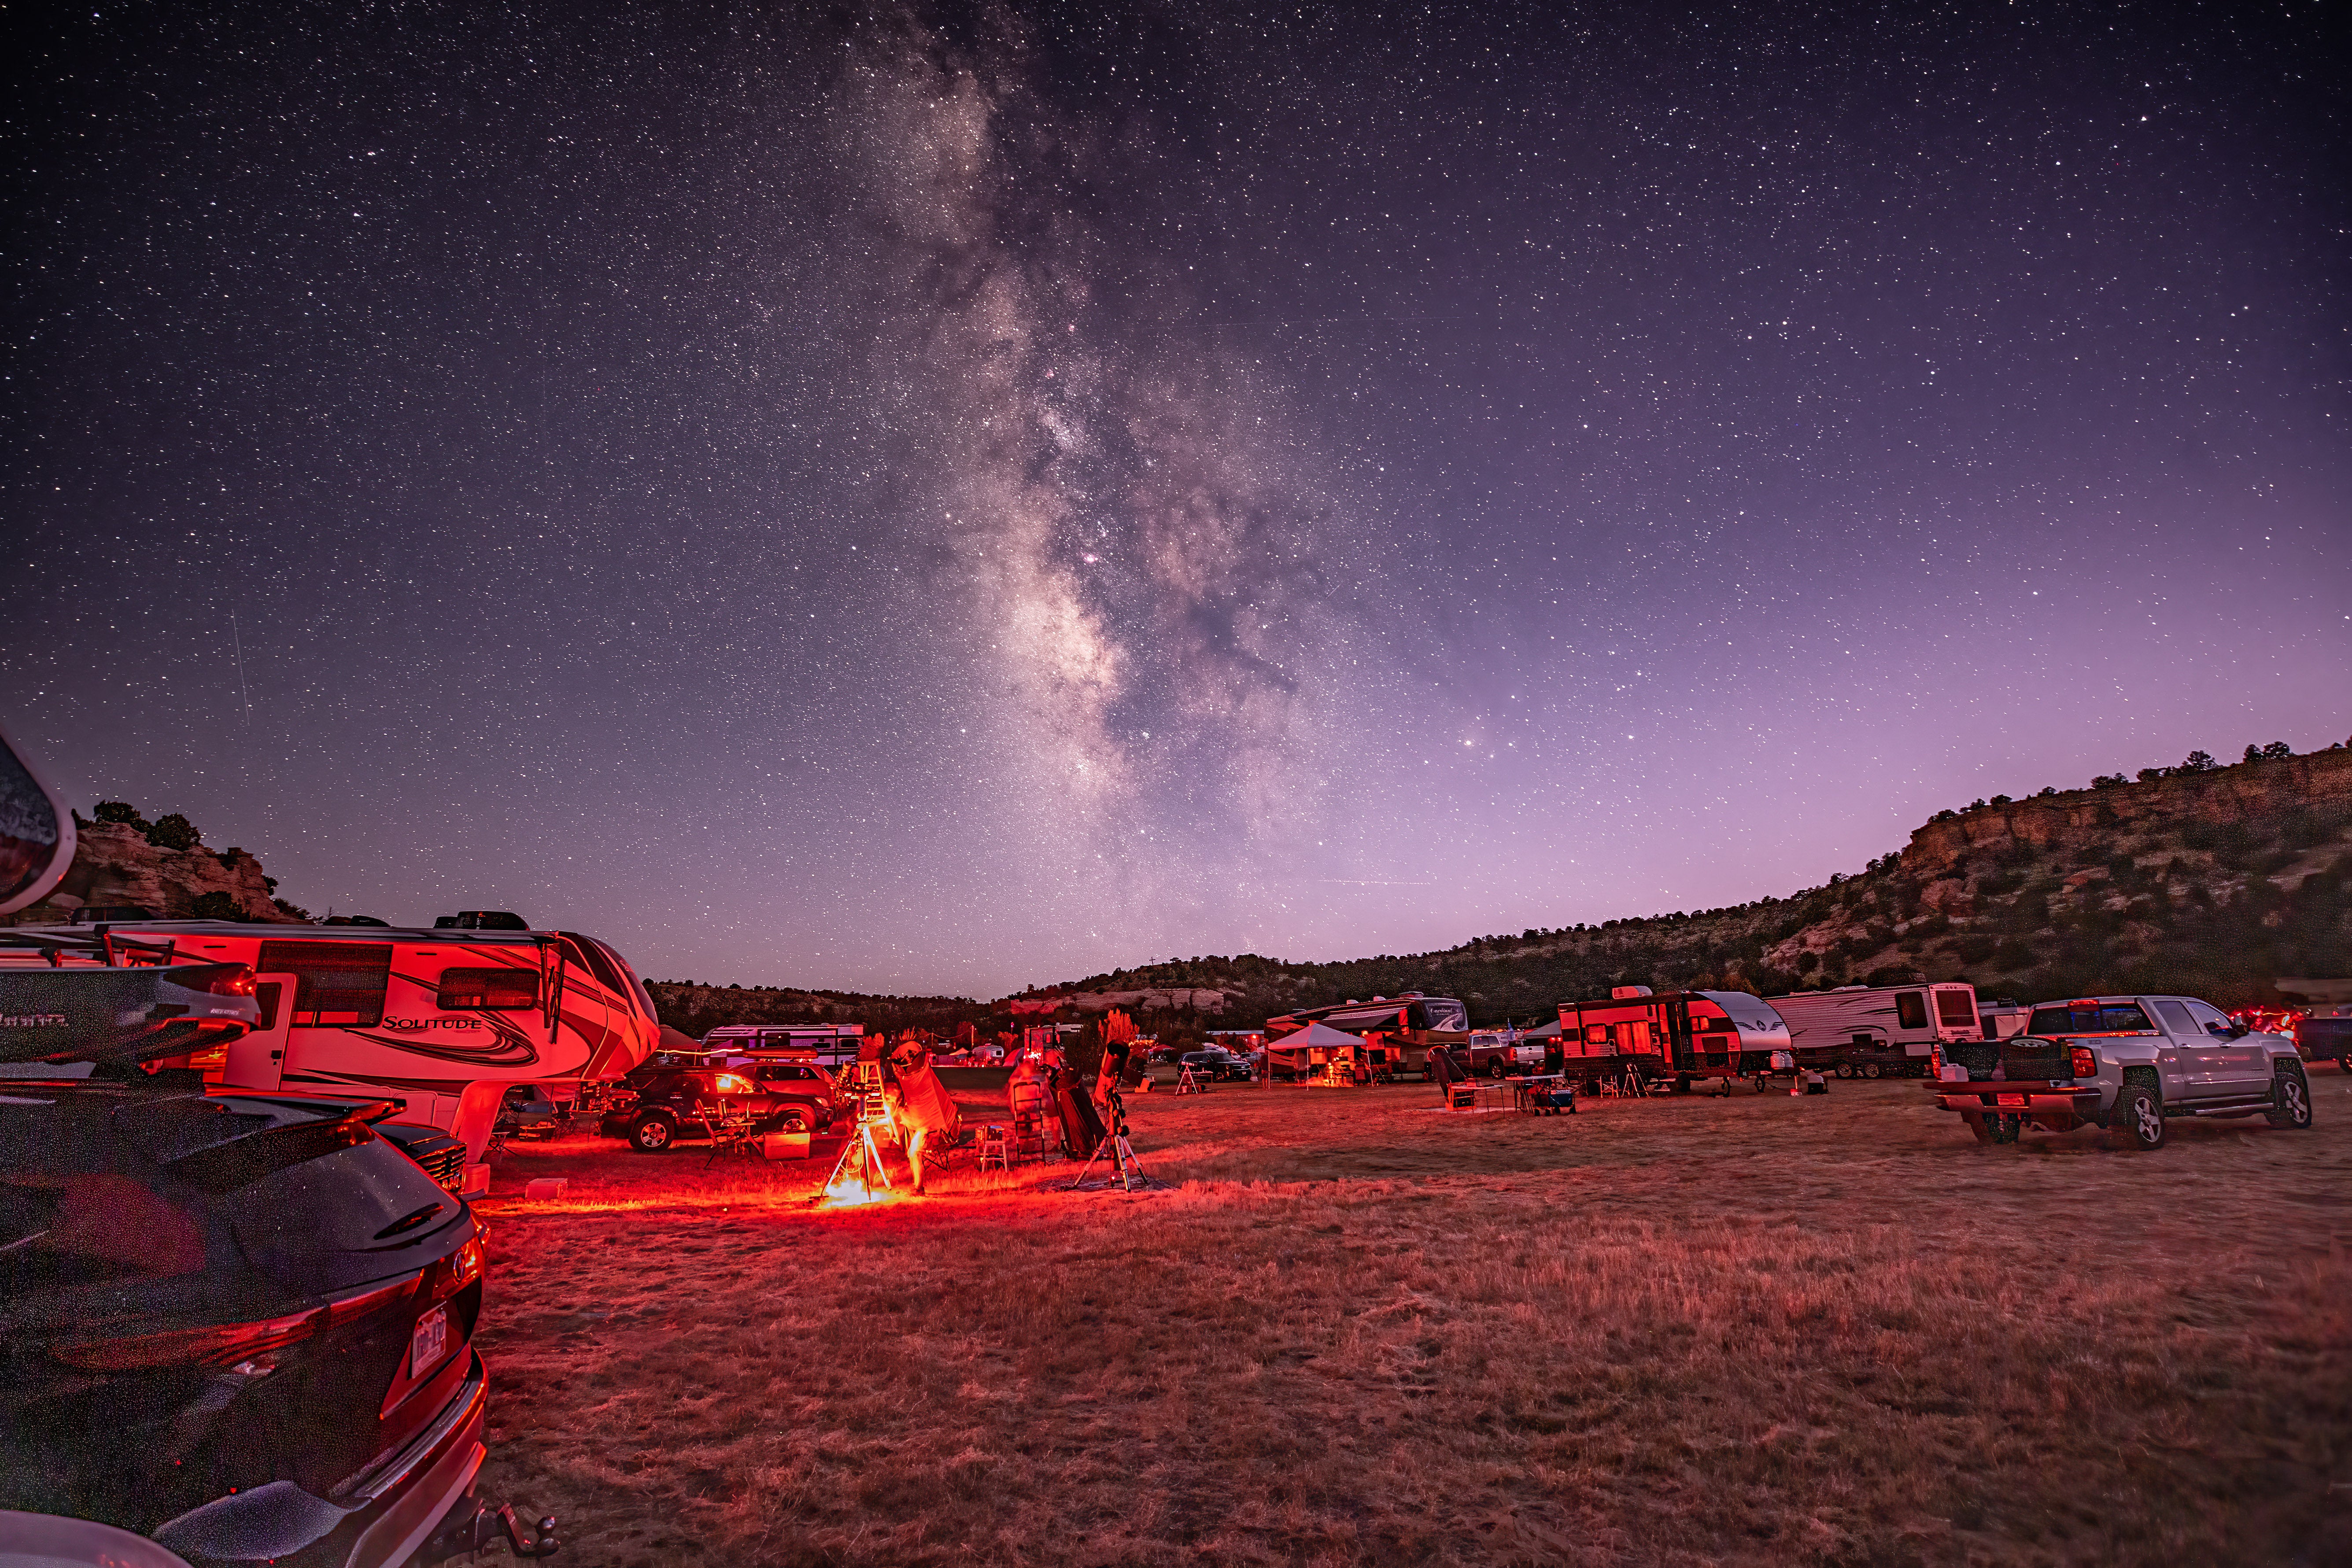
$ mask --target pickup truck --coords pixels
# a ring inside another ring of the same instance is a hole
[[[2226,1118],[2264,1116],[2273,1127],[2300,1130],[2313,1122],[2311,1094],[2294,1042],[2284,1036],[2251,1033],[2203,1001],[2191,997],[2122,995],[2037,1004],[2023,1034],[1999,1041],[1964,1041],[1943,1046],[1933,1093],[1942,1109],[1959,1114],[1979,1143],[2014,1143],[2027,1125],[2058,1132],[2095,1124],[2122,1147],[2146,1151],[2162,1146],[2168,1120],[2187,1116]]]

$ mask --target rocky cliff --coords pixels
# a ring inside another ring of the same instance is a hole
[[[72,920],[77,910],[92,905],[136,905],[163,919],[210,918],[290,923],[299,918],[278,904],[273,885],[254,856],[239,847],[215,851],[199,843],[182,850],[150,842],[139,828],[127,823],[98,822],[79,824],[76,859],[58,887],[45,900],[10,918],[14,924],[62,923]]]

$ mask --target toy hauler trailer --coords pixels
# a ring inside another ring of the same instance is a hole
[[[1985,1037],[1973,986],[1966,983],[1936,983],[1887,987],[1846,987],[1827,991],[1793,994],[1770,1000],[1790,1026],[1800,1066],[1835,1072],[1841,1077],[1925,1076],[1939,1047]]]
[[[1393,997],[1376,997],[1367,1001],[1350,1001],[1302,1009],[1266,1020],[1264,1033],[1269,1053],[1281,1045],[1281,1038],[1316,1023],[1365,1039],[1373,1048],[1385,1051],[1391,1072],[1426,1073],[1426,1055],[1433,1046],[1460,1047],[1470,1039],[1466,1005],[1457,999],[1411,992]]]
[[[190,961],[242,964],[253,971],[260,1022],[238,1040],[184,1060],[214,1089],[397,1100],[402,1121],[430,1125],[464,1142],[469,1165],[483,1163],[504,1091],[514,1083],[542,1086],[561,1103],[576,1098],[583,1081],[619,1077],[652,1052],[657,1038],[653,1003],[625,963],[609,946],[578,933],[517,930],[156,921],[70,929],[79,938],[125,938]]]
[[[1711,991],[1651,993],[1646,986],[1619,987],[1609,1000],[1563,1003],[1559,1008],[1562,1072],[1572,1078],[1581,1076],[1588,1087],[1631,1075],[1644,1084],[1669,1080],[1679,1093],[1697,1079],[1760,1077],[1786,1066],[1791,1052],[1790,1029],[1772,1005],[1747,993]]]

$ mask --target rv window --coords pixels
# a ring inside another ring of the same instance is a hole
[[[1925,994],[1915,992],[1904,992],[1897,994],[1898,1026],[1904,1029],[1924,1029],[1928,1026]]]
[[[1584,1033],[1588,1043],[1597,1045],[1606,1045],[1610,1037],[1610,1026],[1595,1024],[1586,1026]]]
[[[393,952],[392,942],[344,942],[305,941],[263,942],[257,967],[259,973],[293,973],[298,981],[290,1024],[299,1027],[375,1027],[381,1025]]]
[[[539,976],[535,971],[509,968],[451,968],[442,973],[437,988],[437,1005],[442,1011],[478,1010],[530,1010],[539,1006]]]
[[[1978,1022],[1971,993],[1955,990],[1936,992],[1937,1006],[1939,1021],[1943,1026],[1965,1028],[1975,1028]]]

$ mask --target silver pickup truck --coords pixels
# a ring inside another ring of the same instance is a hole
[[[1958,1113],[1980,1143],[2014,1143],[2028,1124],[2056,1132],[2095,1124],[2124,1147],[2150,1151],[2163,1144],[2168,1117],[2266,1117],[2273,1127],[2304,1130],[2312,1123],[2312,1098],[2294,1041],[2281,1035],[2251,1033],[2203,1001],[2185,996],[2095,996],[2038,1004],[2022,1035],[2000,1041],[1969,1041],[1944,1046],[1934,1093],[1942,1109]]]

